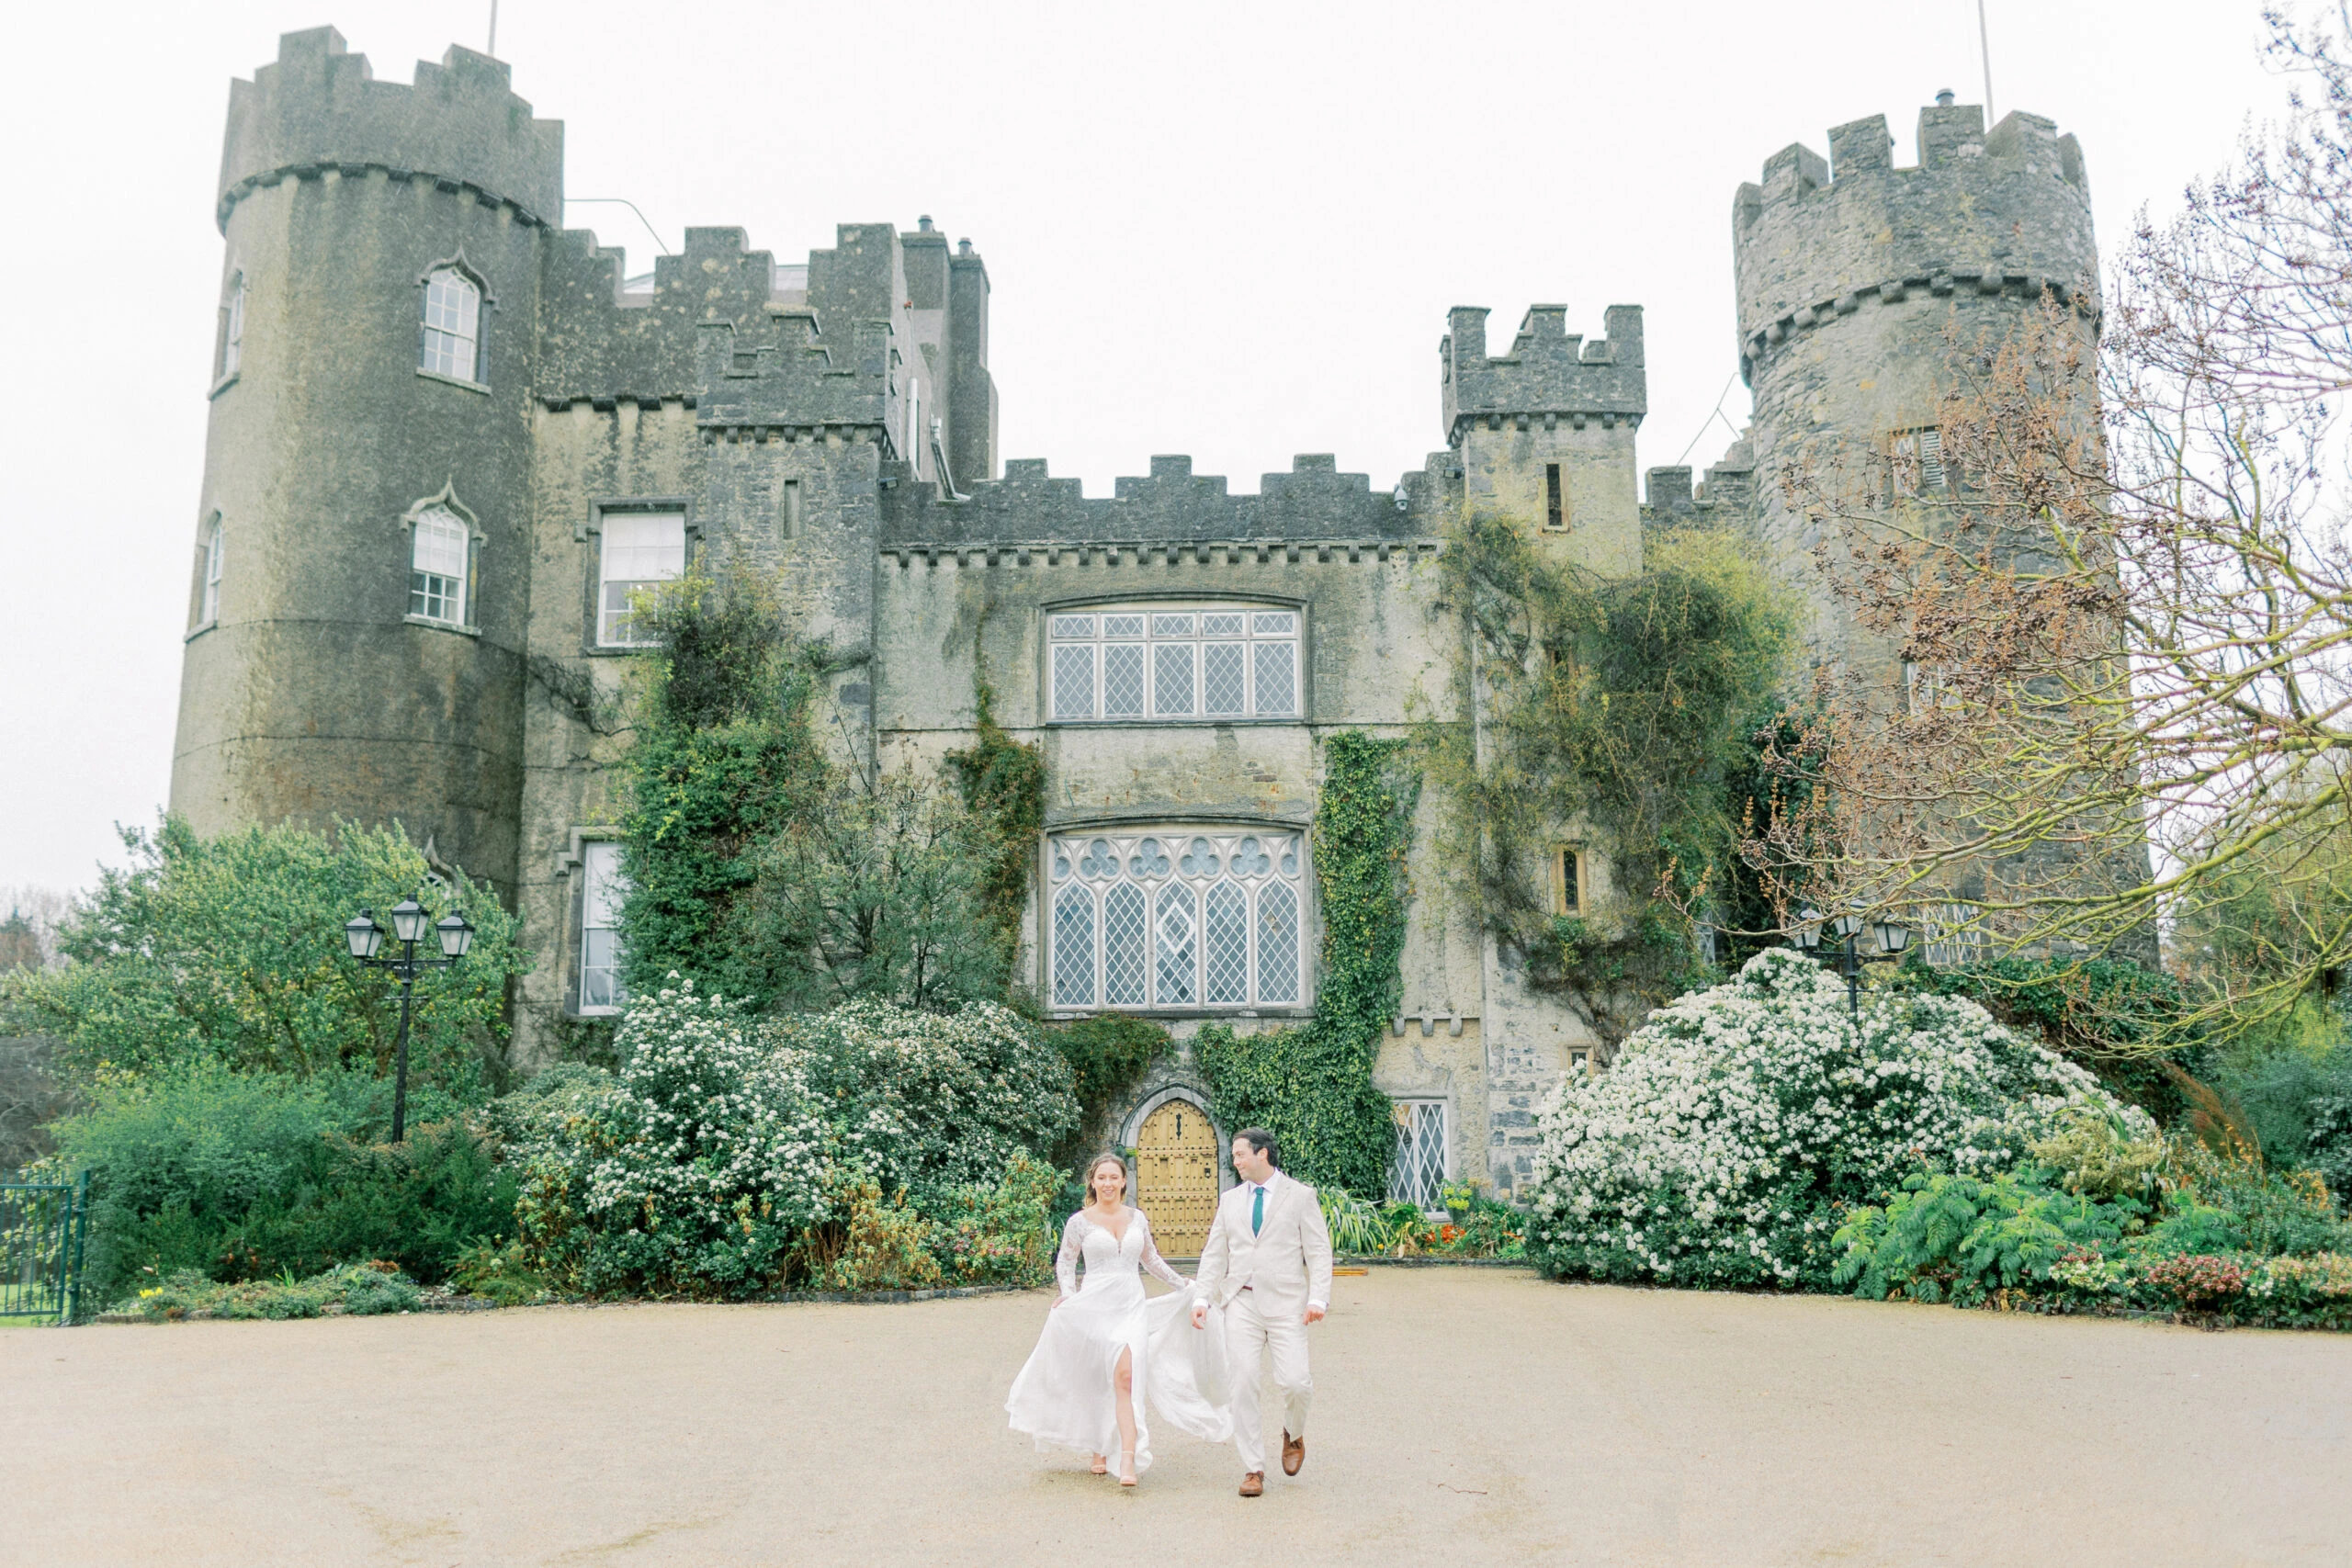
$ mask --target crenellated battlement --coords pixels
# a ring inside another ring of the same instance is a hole
[[[1155,456],[1148,475],[1120,477],[1109,497],[1086,497],[1079,479],[1052,477],[1044,459],[1009,460],[1003,479],[976,485],[963,500],[939,502],[922,486],[886,491],[882,536],[885,548],[1017,546],[1055,547],[1124,540],[1123,547],[1192,546],[1290,547],[1328,546],[1330,541],[1407,540],[1431,532],[1430,509],[1423,502],[1427,476],[1408,475],[1402,506],[1394,491],[1374,491],[1366,474],[1340,472],[1331,455],[1301,455],[1289,471],[1263,474],[1258,494],[1230,494],[1225,477],[1193,474],[1189,456]]]
[[[529,104],[513,93],[506,63],[453,44],[438,64],[418,62],[413,85],[376,82],[366,56],[349,53],[339,31],[324,28],[282,35],[277,61],[256,70],[252,81],[232,80],[217,209],[222,228],[235,204],[254,188],[308,173],[382,169],[399,177],[430,179],[451,190],[466,189],[491,205],[510,203],[529,221],[553,226],[561,220],[563,124],[533,118]]]
[[[2045,291],[2097,313],[2097,258],[2080,144],[2047,118],[2018,110],[1985,132],[1982,107],[1940,101],[1921,110],[1917,130],[1920,164],[1898,168],[1885,117],[1871,116],[1832,129],[1829,158],[1795,143],[1766,160],[1760,181],[1741,186],[1734,208],[1735,260],[1742,366],[1752,386],[1757,364],[1788,336],[1871,304],[1898,303],[1918,295],[2038,298]]]
[[[1487,354],[1487,308],[1456,307],[1450,312],[1449,332],[1441,344],[1444,428],[1450,445],[1459,446],[1466,425],[1480,421],[1541,419],[1548,422],[1597,420],[1609,426],[1622,420],[1636,425],[1647,410],[1641,307],[1612,305],[1604,313],[1606,336],[1589,340],[1566,331],[1566,306],[1540,303],[1530,308],[1507,355],[1489,359]]]

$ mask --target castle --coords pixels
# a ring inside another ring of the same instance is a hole
[[[932,226],[842,225],[834,247],[782,264],[730,229],[695,229],[643,278],[586,231],[561,229],[562,130],[512,94],[506,64],[458,47],[399,86],[325,28],[286,35],[277,61],[232,85],[217,211],[227,245],[171,805],[207,833],[254,820],[401,819],[438,862],[495,886],[540,960],[517,996],[517,1052],[545,1055],[565,1023],[618,1009],[615,823],[623,737],[595,717],[636,651],[628,595],[707,551],[748,552],[780,572],[802,631],[861,656],[827,694],[852,745],[891,764],[930,762],[972,739],[981,660],[1005,727],[1041,746],[1048,781],[1023,977],[1057,1014],[1111,1008],[1170,1022],[1290,1021],[1313,1012],[1318,945],[1312,833],[1321,738],[1346,728],[1401,734],[1416,696],[1450,718],[1453,624],[1430,614],[1444,520],[1478,506],[1526,518],[1547,551],[1613,575],[1640,569],[1645,527],[1697,512],[1755,529],[1804,581],[1812,540],[1770,476],[1810,442],[1930,439],[1947,322],[1998,330],[2046,289],[2096,305],[2096,255],[2079,148],[2044,119],[1939,102],[1919,115],[1919,167],[1895,168],[1883,117],[1833,130],[1828,158],[1792,146],[1735,197],[1739,364],[1756,396],[1750,435],[1695,489],[1688,468],[1653,468],[1638,489],[1634,442],[1646,402],[1641,309],[1609,307],[1600,337],[1573,333],[1566,307],[1535,305],[1498,356],[1481,308],[1453,310],[1439,345],[1442,449],[1391,487],[1306,455],[1245,494],[1170,456],[1096,498],[1035,459],[999,462],[984,260]],[[1376,1082],[1399,1103],[1398,1192],[1430,1201],[1441,1179],[1520,1180],[1543,1089],[1604,1047],[1570,1010],[1521,986],[1476,921],[1430,897],[1413,904],[1400,1017],[1385,1038]],[[1182,1054],[1140,1090],[1114,1136],[1144,1151],[1141,1196],[1180,1251],[1218,1134]],[[1553,886],[1565,911],[1607,914],[1607,845],[1564,843]],[[1883,671],[1888,659],[1815,581],[1815,655]],[[1425,799],[1413,882],[1439,885]]]

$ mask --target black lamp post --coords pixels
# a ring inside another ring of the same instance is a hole
[[[405,1126],[405,1096],[413,985],[423,970],[453,965],[468,953],[474,931],[460,911],[452,911],[432,926],[443,956],[418,956],[416,949],[428,926],[427,911],[413,899],[405,899],[391,911],[392,934],[402,949],[397,957],[378,957],[386,932],[366,908],[344,927],[350,954],[364,966],[388,969],[399,977],[401,1011],[396,1047],[396,1083],[390,1137],[392,1143],[403,1142]]]
[[[1848,913],[1826,919],[1812,908],[1802,910],[1792,937],[1798,947],[1823,959],[1848,981],[1850,1016],[1858,1026],[1860,977],[1865,964],[1899,961],[1911,935],[1908,927],[1897,920],[1867,921],[1862,916]],[[1825,927],[1836,942],[1828,954],[1820,953]]]

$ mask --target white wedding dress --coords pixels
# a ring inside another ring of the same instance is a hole
[[[1131,1207],[1123,1238],[1080,1211],[1067,1222],[1055,1262],[1062,1298],[1048,1314],[1035,1348],[1012,1384],[1006,1404],[1012,1428],[1033,1438],[1040,1450],[1059,1449],[1107,1456],[1115,1473],[1122,1449],[1116,1416],[1115,1368],[1122,1349],[1132,1354],[1131,1384],[1136,1435],[1135,1466],[1138,1475],[1150,1465],[1150,1421],[1161,1417],[1177,1429],[1215,1443],[1231,1440],[1232,1418],[1227,1389],[1222,1310],[1212,1310],[1203,1330],[1191,1325],[1194,1288],[1158,1255],[1145,1214]],[[1148,1298],[1140,1281],[1142,1269],[1176,1289],[1170,1294]]]

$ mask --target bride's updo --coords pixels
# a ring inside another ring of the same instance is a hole
[[[1113,1151],[1105,1150],[1092,1158],[1087,1168],[1085,1185],[1086,1201],[1091,1204],[1098,1201],[1095,1183],[1097,1173],[1105,1163],[1118,1167],[1125,1187],[1126,1173],[1125,1162],[1122,1156]]]

